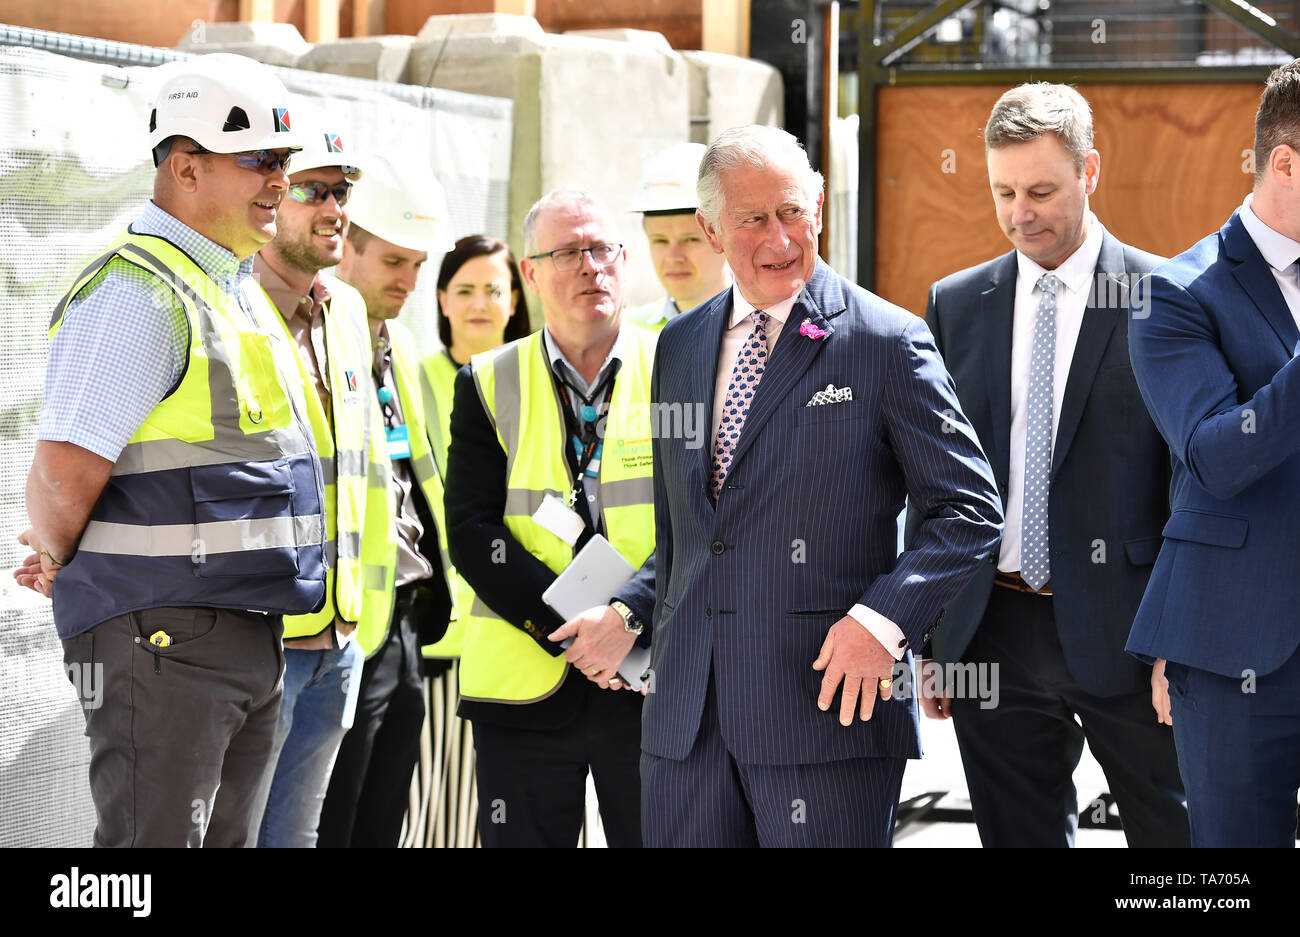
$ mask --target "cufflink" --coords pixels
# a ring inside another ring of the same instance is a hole
[[[897,647],[901,650],[907,648],[908,642],[906,638],[901,638],[898,643]]]

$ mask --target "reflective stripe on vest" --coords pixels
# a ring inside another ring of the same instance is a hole
[[[294,614],[321,608],[325,587],[325,539],[321,471],[312,444],[292,359],[274,329],[274,313],[253,284],[243,284],[247,311],[165,238],[127,233],[83,271],[55,308],[49,335],[54,341],[72,301],[114,256],[143,270],[182,305],[189,329],[186,367],[179,385],[153,408],[125,446],[92,513],[75,557],[60,573],[54,596],[56,626],[64,638],[128,611],[169,605],[216,607]]]
[[[285,616],[284,639],[292,639],[317,635],[333,624],[335,618],[354,624],[361,618],[363,591],[361,580],[363,529],[368,488],[368,462],[378,407],[369,379],[372,355],[364,301],[352,286],[332,279],[326,283],[330,298],[321,312],[327,357],[318,364],[325,369],[332,410],[327,414],[283,314],[277,316],[285,341],[293,348],[317,454],[321,460],[324,485],[326,538],[333,547],[327,578],[327,601],[321,610],[307,615]]]
[[[566,495],[573,482],[564,448],[570,444],[540,332],[473,358],[472,367],[479,396],[496,429],[507,460],[507,502],[503,521],[517,541],[557,574],[572,561],[573,548],[532,520],[531,514],[547,490]],[[654,549],[653,501],[649,393],[655,334],[629,326],[622,331],[623,362],[616,379],[605,424],[604,445],[599,475],[602,526],[609,541],[635,569],[640,567]],[[476,701],[528,703],[550,696],[565,678],[566,661],[549,655],[525,632],[498,617],[476,596],[466,625],[459,675],[462,698]]]
[[[393,604],[398,545],[392,464],[388,456],[383,414],[376,397],[377,390],[372,375],[373,354],[363,375],[359,380],[362,391],[369,396],[372,423],[369,448],[362,463],[357,466],[358,473],[364,473],[366,490],[364,522],[359,547],[359,582],[361,590],[361,611],[355,639],[368,658],[384,644],[387,637]],[[367,323],[367,341],[372,340]]]
[[[443,576],[450,596],[455,597],[446,537],[443,481],[429,438],[429,423],[424,407],[424,396],[420,387],[420,370],[414,350],[415,342],[408,330],[398,322],[390,320],[387,324],[392,358],[393,377],[409,439],[411,469],[429,508],[437,533],[439,557],[428,557],[437,575]]]
[[[420,384],[425,424],[434,461],[439,477],[445,477],[447,453],[450,441],[450,413],[454,398],[454,384],[457,368],[444,351],[440,351],[423,359],[420,371]],[[465,626],[474,598],[473,591],[461,575],[452,568],[447,545],[445,525],[440,530],[440,545],[453,587],[452,598],[452,615],[445,634],[438,642],[421,647],[422,657],[442,659],[459,657],[462,645]]]

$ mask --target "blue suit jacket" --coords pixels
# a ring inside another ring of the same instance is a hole
[[[693,407],[703,418],[703,442],[658,434],[654,441],[657,560],[653,689],[644,706],[642,748],[652,755],[682,760],[693,747],[711,674],[715,682],[721,731],[730,753],[746,764],[808,764],[858,757],[920,755],[915,700],[878,701],[872,720],[843,727],[838,722],[839,695],[829,713],[816,708],[822,675],[811,668],[830,627],[859,601],[897,623],[914,647],[923,645],[945,606],[986,557],[1001,528],[1001,507],[989,468],[923,320],[852,285],[820,262],[777,339],[744,425],[716,510],[709,496],[712,406],[720,341],[732,308],[730,289],[668,324],[659,340],[651,393],[655,403]],[[925,516],[914,548],[898,556],[896,521],[907,495]],[[805,408],[806,401],[829,384],[852,388],[852,402]],[[828,333],[816,341],[799,333],[805,318]]]
[[[1053,612],[1068,667],[1081,686],[1101,697],[1142,690],[1149,686],[1150,670],[1124,653],[1124,646],[1160,545],[1160,532],[1169,516],[1168,493],[1170,476],[1168,450],[1145,411],[1128,361],[1128,287],[1163,259],[1125,245],[1105,232],[1090,296],[1066,380],[1051,470],[1049,513]],[[1018,269],[1015,250],[994,260],[950,275],[932,285],[926,319],[956,384],[958,395],[988,454],[1002,497],[1006,498],[1010,456],[1012,330]],[[992,592],[998,549],[950,605],[930,648],[937,661],[960,661],[984,616]]]
[[[1235,212],[1221,230],[1150,273],[1132,299],[1130,345],[1133,370],[1150,413],[1172,452],[1171,516],[1164,529],[1164,542],[1129,637],[1128,650],[1146,661],[1158,656],[1237,679],[1248,669],[1260,676],[1279,668],[1300,646],[1300,549],[1300,368],[1295,359],[1300,334],[1269,268]]]

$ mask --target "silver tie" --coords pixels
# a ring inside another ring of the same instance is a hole
[[[1021,526],[1021,576],[1030,587],[1037,590],[1050,580],[1049,523],[1049,479],[1052,456],[1054,369],[1056,350],[1056,295],[1062,283],[1054,274],[1045,274],[1036,282],[1041,295],[1038,307],[1031,354],[1025,449],[1024,493]]]

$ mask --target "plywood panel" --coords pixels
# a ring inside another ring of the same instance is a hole
[[[576,29],[633,28],[662,33],[673,48],[694,50],[702,47],[703,29],[702,0],[640,0],[633,2],[609,4],[593,3],[588,0],[536,0],[536,18],[545,30],[557,32]]]
[[[1262,86],[1251,84],[1190,85],[1077,85],[1093,107],[1096,146],[1102,156],[1101,180],[1090,205],[1104,225],[1120,239],[1157,254],[1174,255],[1220,226],[1251,189],[1253,176],[1243,170],[1243,152],[1253,145],[1253,120]],[[995,220],[984,160],[982,128],[993,105],[1006,88],[991,86],[886,88],[879,92],[876,241],[877,291],[885,298],[922,315],[930,283],[940,277],[991,258],[1011,249]]]

